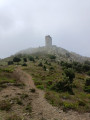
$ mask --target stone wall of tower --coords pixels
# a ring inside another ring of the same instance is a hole
[[[48,35],[49,36],[45,36],[45,46],[48,48],[52,47],[52,38]]]

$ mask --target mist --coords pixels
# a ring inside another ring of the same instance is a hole
[[[0,58],[4,58],[14,54],[19,51],[25,49],[32,47],[35,47],[44,46],[45,38],[46,34],[51,36],[53,41],[53,45],[57,45],[58,46],[77,53],[82,55],[90,57],[90,0],[0,0]]]

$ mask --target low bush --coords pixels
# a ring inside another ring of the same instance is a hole
[[[78,103],[75,103],[63,102],[63,111],[66,111],[72,109],[73,110],[77,110],[78,108]]]
[[[73,69],[69,68],[67,69],[66,70],[65,68],[64,73],[66,76],[67,77],[69,78],[70,83],[72,83],[74,78],[75,78],[75,74]]]
[[[54,55],[49,55],[49,58],[52,59],[56,59],[56,56]]]
[[[43,69],[45,72],[46,70],[46,66],[44,64]]]
[[[87,73],[87,75],[89,75],[90,77],[90,69]]]
[[[44,86],[42,85],[37,85],[36,87],[43,90],[44,88]]]
[[[90,93],[90,86],[85,86],[84,90],[85,92]]]
[[[47,93],[46,91],[45,97],[49,102],[51,104],[55,106],[59,106],[58,107],[63,105],[63,103],[59,96],[56,92],[48,91]]]
[[[22,60],[18,57],[14,57],[13,60],[13,62],[20,62]]]
[[[54,67],[50,67],[50,70],[54,70]]]
[[[23,66],[27,66],[27,64],[25,63],[23,64],[21,65]]]
[[[43,65],[41,61],[38,65],[38,66],[42,67]]]
[[[90,78],[87,78],[86,81],[84,89],[84,91],[90,93]]]
[[[8,65],[13,65],[13,61],[8,61]]]
[[[0,71],[3,72],[12,73],[14,70],[14,68],[8,68],[10,67],[6,68],[0,68]]]
[[[27,62],[27,58],[23,58],[23,61],[26,62]]]
[[[9,101],[7,100],[3,100],[1,101],[0,102],[0,110],[4,110],[9,111],[11,109],[11,105]]]
[[[29,56],[29,60],[34,62],[35,61],[34,58],[35,57]]]
[[[59,92],[66,92],[66,91],[73,94],[72,88],[72,84],[70,84],[69,79],[68,77],[65,77],[64,80],[61,80],[55,83],[51,88],[51,89],[56,91]]]
[[[90,86],[90,78],[87,78],[86,81],[85,86]]]
[[[79,100],[78,103],[79,106],[85,106],[86,105],[85,101]]]

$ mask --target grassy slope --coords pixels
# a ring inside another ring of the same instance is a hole
[[[55,90],[51,90],[52,86],[58,81],[62,80],[62,76],[63,70],[59,63],[58,62],[54,60],[52,60],[46,55],[41,56],[41,54],[37,59],[35,55],[34,54],[35,62],[31,61],[28,60],[27,65],[26,67],[22,67],[22,69],[26,71],[32,75],[36,86],[41,89],[44,89],[46,91],[46,95],[45,96],[48,101],[53,105],[60,107],[64,110],[73,109],[80,112],[90,112],[90,94],[86,93],[83,89],[85,84],[85,80],[87,77],[87,76],[84,72],[83,74],[79,73],[75,73],[75,77],[76,76],[73,83],[75,87],[73,87],[74,95],[72,95],[67,92],[56,92]],[[3,77],[0,73],[1,80],[3,80],[3,79],[7,81],[7,78],[1,78]],[[38,65],[41,61],[43,66],[38,66]],[[15,81],[10,78],[9,81],[10,82]],[[23,63],[23,59],[19,64],[19,65]],[[45,71],[44,67],[45,65],[46,69]],[[5,61],[4,64],[6,64]],[[15,66],[14,64],[13,66]]]
[[[33,78],[33,79],[35,83],[38,88],[43,89],[46,91],[46,96],[45,96],[48,101],[52,104],[56,106],[64,108],[62,109],[64,110],[73,109],[80,112],[90,112],[90,94],[89,94],[85,92],[84,91],[85,80],[87,77],[87,75],[83,73],[75,73],[75,77],[76,76],[73,83],[75,87],[73,87],[74,95],[71,95],[67,92],[57,92],[53,90],[51,90],[51,88],[55,83],[56,82],[60,80],[62,80],[62,75],[63,71],[61,66],[57,64],[59,63],[57,62],[56,62],[47,58],[41,58],[43,57],[39,58],[39,60],[35,60],[35,62],[28,62],[28,66],[23,68],[25,70],[31,74],[32,74]],[[38,66],[38,65],[41,61],[43,65],[43,66]],[[46,71],[43,69],[44,64],[45,65],[47,69]],[[50,61],[48,63],[50,64],[51,62],[51,65],[45,64],[46,61]],[[53,68],[55,69],[51,69],[51,67]]]

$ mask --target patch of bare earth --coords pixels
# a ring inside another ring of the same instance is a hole
[[[5,120],[5,117],[9,115],[10,114],[14,114],[12,113],[19,114],[23,119],[21,120],[90,120],[90,114],[88,113],[80,114],[77,112],[71,111],[67,112],[67,113],[60,109],[56,107],[54,107],[48,103],[44,97],[45,93],[45,92],[36,88],[36,86],[35,86],[31,76],[27,73],[26,73],[19,68],[15,71],[17,75],[18,77],[19,75],[19,80],[25,84],[24,88],[22,89],[14,86],[10,86],[6,88],[0,92],[0,100],[6,98],[4,97],[8,97],[8,99],[10,99],[16,97],[20,97],[20,95],[24,93],[24,94],[28,94],[28,97],[22,100],[23,104],[24,105],[16,105],[15,103],[11,109],[12,110],[8,112],[4,112],[0,111],[0,118],[1,118],[0,120]],[[32,113],[30,113],[26,111],[25,112],[25,107],[27,103],[31,103],[32,109]],[[31,92],[30,93],[30,89],[32,89],[32,88],[36,90],[35,93]]]

